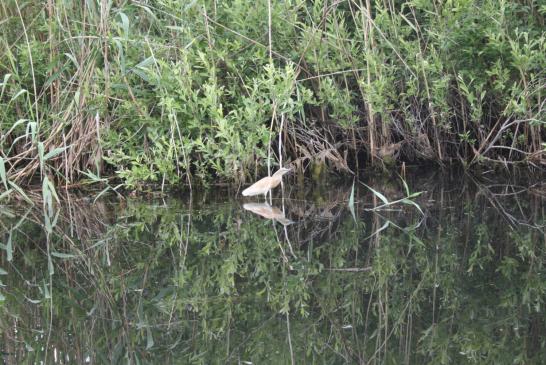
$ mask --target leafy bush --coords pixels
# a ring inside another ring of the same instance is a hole
[[[51,173],[60,181],[75,181],[87,170],[98,176],[114,174],[132,188],[147,182],[174,184],[180,182],[242,181],[279,159],[279,142],[283,161],[326,161],[339,168],[357,165],[365,157],[374,164],[396,149],[399,160],[461,161],[466,164],[489,160],[539,164],[544,162],[545,117],[544,95],[546,60],[545,7],[535,2],[453,0],[444,2],[387,0],[338,2],[294,0],[289,2],[201,1],[164,0],[155,2],[87,1],[82,5],[50,1],[45,8],[29,1],[7,0],[0,7],[1,47],[6,51],[0,54],[0,148],[9,178],[16,182]],[[39,161],[38,142],[43,143],[46,154],[61,147],[64,152],[47,161]]]

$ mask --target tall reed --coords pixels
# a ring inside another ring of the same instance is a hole
[[[374,165],[388,166],[395,161],[417,163],[432,161],[443,164],[457,161],[467,166],[492,162],[544,167],[546,57],[545,8],[536,2],[452,0],[447,2],[381,0],[262,2],[257,3],[204,1],[135,2],[88,0],[78,3],[48,0],[45,7],[31,1],[7,0],[0,5],[0,155],[4,168],[3,181],[19,185],[45,178],[69,188],[87,176],[119,178],[128,188],[138,188],[149,182],[166,185],[182,182],[245,181],[276,161],[290,162],[302,168],[325,163],[332,168],[347,171]]]

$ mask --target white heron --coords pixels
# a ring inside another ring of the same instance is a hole
[[[268,176],[261,179],[244,190],[243,189],[242,196],[253,196],[263,194],[265,199],[268,192],[272,189],[276,187],[281,183],[283,175],[291,171],[291,169],[282,167],[271,176]]]

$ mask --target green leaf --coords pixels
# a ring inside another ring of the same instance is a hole
[[[76,59],[72,54],[68,53],[64,53],[65,55],[66,56],[72,61],[77,69],[81,68],[80,67],[79,64]]]
[[[110,188],[112,187],[108,186],[104,189],[94,198],[93,203],[95,203],[102,195],[106,193],[110,190],[112,189]]]
[[[143,71],[139,69],[135,68],[134,67],[131,71],[137,75],[143,80],[146,82],[150,82],[150,79],[148,75]]]
[[[11,99],[10,102],[12,102],[16,99],[21,95],[28,92],[26,91],[28,90],[22,89],[14,95]]]
[[[9,273],[0,267],[0,275],[6,275]]]
[[[57,252],[53,251],[52,253],[51,251],[51,256],[52,256],[65,259],[77,258],[79,255],[70,254],[59,252]]]
[[[362,184],[372,191],[372,193],[376,196],[381,200],[385,203],[383,204],[389,204],[389,202],[386,197],[377,191],[365,184]]]
[[[0,195],[0,201],[5,198],[9,196],[13,190],[11,189],[10,189],[6,191],[1,194]]]
[[[121,26],[122,26],[125,36],[126,37],[130,36],[129,35],[129,20],[126,14],[122,12],[119,12],[120,17],[122,22]]]
[[[29,120],[27,119],[20,119],[16,121],[11,127],[4,135],[4,137],[10,134],[15,129],[20,125],[24,123],[29,122]]]
[[[139,7],[146,11],[154,20],[158,20],[157,19],[156,15],[152,12],[150,8],[141,4],[135,3],[134,5]]]
[[[63,152],[67,149],[71,147],[71,145],[68,146],[60,147],[59,147],[49,152],[44,156],[44,160],[46,161],[54,157]]]
[[[5,89],[6,86],[8,81],[12,74],[8,73],[4,75],[4,77],[3,81],[1,85],[2,87],[0,93],[0,99],[1,99],[4,93]]]
[[[15,189],[24,199],[25,200],[31,204],[34,205],[34,203],[25,193],[20,187],[11,181],[8,181],[9,185]]]
[[[7,244],[6,243],[7,261],[10,262],[13,260],[13,255],[12,236],[12,231],[10,231]]]
[[[86,176],[90,179],[95,183],[100,182],[106,182],[109,180],[106,178],[102,178],[89,170],[85,171],[78,170],[78,172]]]
[[[7,181],[7,177],[5,167],[4,159],[0,156],[0,177],[4,185],[6,190],[9,190]]]
[[[412,205],[417,208],[422,215],[424,215],[424,214],[422,210],[419,205],[411,200],[407,199],[402,199],[401,202],[408,205]]]
[[[146,350],[147,350],[151,349],[154,345],[154,341],[151,330],[149,326],[148,325],[146,329],[147,331],[147,341]]]
[[[45,178],[44,176],[44,180],[42,185],[43,191],[47,191],[47,193],[51,193],[51,196],[54,197],[57,202],[60,203],[60,200],[56,192],[55,186],[54,185],[52,181],[48,179],[47,175]],[[44,199],[46,198],[44,195]]]
[[[29,298],[25,296],[25,297],[30,303],[34,304],[38,304],[42,302],[42,300],[37,300]]]
[[[43,288],[44,298],[47,299],[51,299],[51,295],[49,290],[48,288],[48,284],[47,284],[44,279],[43,284]]]
[[[30,134],[32,138],[32,141],[36,141],[37,132],[38,126],[36,122],[29,122],[27,123],[26,134],[28,136]],[[21,137],[25,137],[27,136],[23,136]]]
[[[50,219],[53,215],[53,208],[52,195],[49,189],[48,178],[49,177],[45,176],[42,182],[42,190],[43,206],[45,214],[44,215],[45,221],[45,225],[48,232],[51,233],[52,229]]]
[[[8,218],[16,218],[16,216],[8,207],[4,206],[0,209],[0,215],[2,215]],[[4,196],[5,195],[9,195],[8,193],[12,191],[11,188],[9,191],[4,193],[0,195],[0,201]]]
[[[390,221],[386,221],[386,223],[381,227],[364,239],[365,240],[366,240],[376,235],[387,228],[388,228],[391,223]]]
[[[54,275],[55,270],[54,269],[53,263],[51,257],[51,255],[48,255],[48,271],[50,276]]]
[[[126,75],[127,74],[125,58],[123,45],[121,43],[119,39],[115,38],[114,37],[113,41],[116,46],[117,46],[120,60],[119,63],[121,70],[122,75]]]
[[[44,171],[44,146],[43,142],[38,142],[38,152],[39,156],[40,168],[41,173],[45,172]]]
[[[44,83],[43,85],[43,89],[49,88],[53,83],[55,81],[59,79],[63,74],[63,73],[66,69],[66,67],[62,67],[55,72],[51,74]]]
[[[148,66],[155,63],[155,58],[152,56],[150,56],[139,63],[134,67],[137,68],[144,68],[144,69]]]
[[[352,215],[355,222],[356,224],[356,217],[354,207],[354,193],[355,181],[353,180],[352,188],[351,191],[348,204],[349,209]]]
[[[172,30],[178,31],[180,32],[184,32],[185,30],[185,28],[180,26],[165,26],[165,28]]]
[[[410,191],[408,186],[405,180],[400,176],[399,176],[402,182],[406,192],[406,196],[409,196],[410,195]]]

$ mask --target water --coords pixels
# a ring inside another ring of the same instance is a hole
[[[385,203],[362,185],[355,186],[353,214],[349,206],[353,182],[334,181],[304,188],[285,186],[284,193],[276,190],[271,206],[262,204],[261,199],[243,199],[230,190],[120,199],[114,196],[96,201],[74,195],[64,198],[54,229],[48,234],[40,201],[33,208],[24,203],[1,207],[0,251],[0,347],[4,363],[47,363],[312,364],[439,364],[443,363],[546,364],[546,318],[543,311],[546,297],[545,185],[536,179],[511,179],[486,173],[474,178],[421,173],[407,178],[411,191],[424,191],[413,199],[423,213],[414,205],[401,203],[374,210]],[[392,203],[408,194],[397,178],[374,178],[365,182]]]

